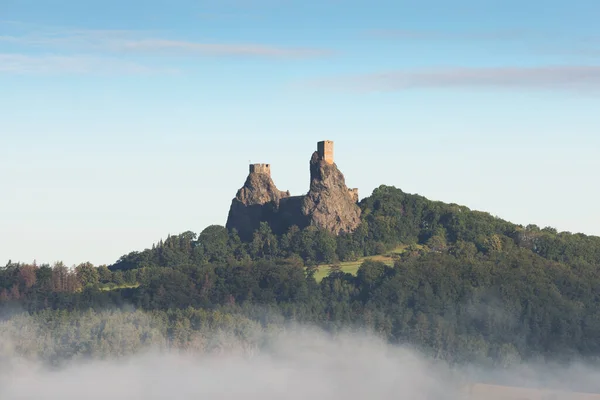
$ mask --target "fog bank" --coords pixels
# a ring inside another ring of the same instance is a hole
[[[51,400],[105,400],[194,399],[307,400],[410,399],[451,400],[463,398],[470,383],[480,382],[527,387],[566,389],[577,391],[600,391],[598,368],[583,364],[566,366],[539,364],[525,364],[509,369],[485,370],[476,365],[453,367],[423,356],[417,351],[407,347],[390,345],[375,336],[364,333],[346,333],[333,335],[307,327],[288,327],[260,335],[249,345],[223,332],[219,339],[221,344],[207,352],[193,348],[177,349],[162,346],[150,347],[133,355],[103,359],[89,358],[73,359],[57,369],[18,355],[18,344],[0,338],[4,356],[0,363],[0,400],[46,399]]]
[[[200,354],[171,351],[151,352],[126,358],[100,361],[78,361],[54,371],[30,362],[13,363],[14,368],[0,375],[0,397],[4,400],[41,399],[63,400],[96,399],[197,399],[201,398],[220,399],[333,399],[362,399],[366,398],[389,399],[407,398],[414,399],[438,398],[453,399],[454,385],[444,375],[443,368],[420,357],[411,350],[389,346],[373,336],[346,334],[333,337],[315,330],[298,328],[281,333],[269,339],[260,350],[233,348],[220,353]]]

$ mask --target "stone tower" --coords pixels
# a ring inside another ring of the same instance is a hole
[[[267,176],[271,176],[271,171],[270,164],[250,164],[249,169],[250,174],[255,173],[263,173],[269,175]]]
[[[333,141],[326,140],[324,141],[318,142],[317,147],[318,154],[320,159],[324,160],[328,164],[334,164],[334,151],[333,147],[334,145]]]

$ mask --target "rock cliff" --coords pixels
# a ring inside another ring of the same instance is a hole
[[[255,172],[252,168],[242,188],[239,189],[235,197],[232,201],[226,225],[227,229],[237,229],[240,237],[245,240],[251,239],[253,232],[260,226],[260,222],[265,221],[270,222],[279,207],[279,203],[282,198],[290,197],[290,193],[278,190],[269,173],[263,172]]]
[[[357,206],[358,196],[357,191],[352,191],[346,186],[344,176],[334,163],[330,164],[320,157],[319,153],[314,151],[310,163],[311,184],[309,192],[304,198],[302,205],[302,214],[308,217],[311,225],[326,229],[335,234],[354,231],[360,223],[361,209]]]
[[[293,225],[303,228],[310,225],[325,229],[335,234],[354,231],[360,223],[361,210],[358,206],[358,189],[349,189],[346,185],[344,176],[333,161],[333,141],[318,142],[318,151],[314,152],[310,161],[310,189],[307,195],[290,197],[290,192],[279,191],[270,177],[270,164],[255,164],[250,166],[250,172],[243,187],[239,190],[232,202],[226,226],[229,230],[235,228],[243,240],[250,240],[253,233],[263,221],[268,223],[274,233],[283,234]]]

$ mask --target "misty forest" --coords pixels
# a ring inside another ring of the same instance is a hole
[[[190,231],[166,237],[145,250],[128,253],[111,265],[96,266],[86,262],[71,268],[59,262],[52,265],[8,262],[0,271],[0,336],[4,339],[0,348],[0,359],[17,355],[55,365],[73,359],[118,357],[133,354],[147,348],[216,351],[235,345],[248,349],[261,347],[265,338],[295,324],[314,327],[334,334],[345,331],[367,331],[388,343],[413,347],[431,358],[456,365],[473,364],[505,368],[524,362],[568,362],[575,359],[593,362],[600,356],[600,238],[529,225],[518,225],[462,206],[432,201],[383,185],[359,203],[362,213],[360,227],[351,234],[336,235],[311,227],[300,229],[294,226],[281,236],[273,233],[267,224],[262,224],[250,241],[243,242],[235,231],[221,226],[208,226],[198,234]],[[350,261],[359,264],[356,271],[348,272],[341,267]]]

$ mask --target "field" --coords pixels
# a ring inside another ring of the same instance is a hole
[[[341,271],[355,275],[357,272],[361,264],[366,260],[380,261],[390,266],[394,266],[395,257],[400,254],[406,251],[409,246],[405,245],[402,245],[385,254],[365,257],[362,257],[355,261],[341,262],[339,265]],[[331,264],[327,264],[318,266],[315,276],[316,281],[319,282],[331,272]],[[135,284],[109,285],[100,287],[100,290],[104,291],[108,291],[129,288],[135,288],[139,286],[139,283]],[[422,246],[419,245],[411,245],[421,250]]]
[[[361,264],[366,260],[380,261],[392,267],[394,263],[394,256],[403,253],[409,246],[403,245],[396,248],[390,252],[384,255],[379,255],[359,258],[359,260],[339,263],[341,271],[355,275]],[[319,266],[317,271],[315,274],[315,279],[319,282],[330,273],[331,264],[327,265],[323,265]]]
[[[532,400],[562,399],[577,400],[600,400],[600,394],[590,393],[564,392],[550,389],[532,388],[504,386],[485,384],[472,384],[464,388],[468,394],[467,398],[475,400],[483,399]]]
[[[103,286],[101,287],[100,288],[101,291],[108,291],[122,289],[132,288],[136,288],[140,286],[139,282],[134,284],[130,284],[114,285]]]

